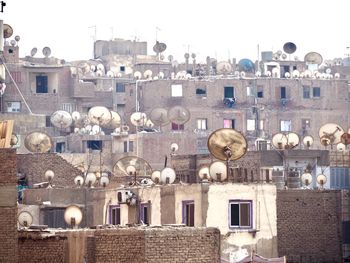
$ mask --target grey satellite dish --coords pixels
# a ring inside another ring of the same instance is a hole
[[[31,51],[31,55],[32,57],[37,53],[37,49],[35,46]]]
[[[64,215],[64,219],[67,224],[73,226],[71,227],[77,226],[81,223],[82,219],[82,212],[80,208],[78,206],[74,205],[71,205],[65,209]]]
[[[13,30],[11,26],[7,24],[3,24],[3,37],[6,38],[10,38],[13,34]]]
[[[15,41],[19,42],[20,40],[20,36],[16,35],[15,37]]]
[[[109,179],[108,176],[101,176],[100,181],[99,182],[102,187],[106,187],[109,183]]]
[[[323,60],[322,56],[319,53],[315,52],[310,52],[305,55],[304,60],[307,64],[316,64],[321,65]]]
[[[238,64],[238,67],[239,71],[248,72],[252,72],[253,74],[255,70],[255,66],[253,62],[249,59],[241,59]]]
[[[149,117],[152,122],[157,126],[162,126],[167,125],[170,121],[168,118],[168,112],[166,109],[162,108],[154,108],[150,113]]]
[[[95,124],[101,126],[109,125],[107,124],[112,120],[112,115],[111,113],[106,107],[102,106],[95,106],[90,109],[88,113],[88,118],[91,124]]]
[[[28,227],[32,225],[33,221],[33,217],[30,213],[26,211],[23,211],[19,213],[18,218],[18,222],[21,226],[25,227]]]
[[[295,44],[292,42],[288,42],[284,44],[283,49],[285,53],[290,54],[294,53],[295,52],[297,48]]]
[[[15,40],[11,40],[10,42],[11,46],[15,47],[17,43]]]
[[[68,112],[61,110],[54,112],[51,116],[50,120],[53,125],[58,128],[63,129],[67,128],[71,125],[73,121],[72,116]]]
[[[168,110],[168,117],[171,122],[176,124],[179,125],[184,124],[189,121],[190,117],[190,113],[189,110],[181,106],[174,106]]]
[[[168,61],[171,62],[173,61],[173,56],[171,55],[168,56]]]
[[[41,132],[31,132],[25,137],[24,144],[27,150],[28,150],[33,153],[44,153],[49,152],[52,146],[52,142],[50,136],[45,133]]]
[[[164,43],[162,43],[158,41],[156,41],[156,43],[153,47],[153,51],[158,54],[159,53],[161,53],[165,51],[167,47],[168,46]]]
[[[220,74],[226,75],[230,73],[231,73],[232,69],[232,67],[230,63],[226,61],[222,61],[217,64],[217,73]]]
[[[48,47],[44,47],[42,51],[42,52],[45,57],[49,57],[51,54],[51,49]]]

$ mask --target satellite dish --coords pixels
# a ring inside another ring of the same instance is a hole
[[[327,68],[326,71],[327,74],[331,74],[332,71],[331,68]]]
[[[174,183],[174,182],[176,178],[176,174],[174,169],[167,167],[163,169],[162,169],[160,173],[160,182],[163,184],[170,184]]]
[[[168,61],[171,62],[173,61],[173,56],[171,55],[168,56]]]
[[[81,186],[84,182],[84,178],[81,176],[79,175],[74,178],[74,182],[77,186]]]
[[[321,142],[322,145],[326,146],[336,144],[340,142],[341,142],[341,137],[344,132],[344,130],[338,125],[334,123],[328,123],[320,127],[319,131],[319,135]]]
[[[110,111],[111,115],[111,119],[109,123],[105,126],[106,128],[115,129],[121,126],[121,119],[120,115],[116,112],[114,111]]]
[[[189,53],[185,53],[184,56],[184,57],[186,60],[189,59],[190,56]]]
[[[335,73],[334,76],[335,79],[339,79],[340,78],[340,74],[339,73]]]
[[[150,128],[154,127],[154,123],[149,119],[148,118],[145,124],[145,126]]]
[[[44,175],[45,179],[49,181],[51,181],[54,177],[54,172],[51,170],[47,170]]]
[[[292,75],[293,78],[299,78],[300,76],[300,72],[297,70],[293,70]]]
[[[91,135],[96,135],[101,133],[101,127],[98,125],[93,125],[91,129]]]
[[[286,78],[290,78],[290,76],[291,76],[289,72],[286,72],[285,75]]]
[[[293,132],[290,132],[285,135],[287,139],[287,145],[284,147],[287,149],[292,149],[296,147],[298,144],[299,146],[299,142],[300,140],[298,134],[297,134]]]
[[[252,72],[252,74],[255,70],[255,66],[254,64],[251,60],[247,59],[241,59],[238,64],[238,67],[239,71],[250,72]]]
[[[45,57],[49,57],[51,54],[51,49],[48,47],[44,47],[42,51],[42,52]]]
[[[72,119],[74,122],[80,119],[81,117],[80,113],[77,111],[73,111],[71,115]]]
[[[201,168],[200,169],[198,173],[199,178],[202,180],[208,180],[212,177],[210,177],[209,167],[208,166],[204,166]]]
[[[140,112],[135,112],[130,116],[130,120],[133,125],[137,127],[142,126],[144,126],[147,120],[147,116],[146,113]]]
[[[322,56],[319,53],[315,52],[310,52],[305,55],[304,60],[307,64],[316,64],[321,65],[323,60]]]
[[[156,41],[156,43],[153,47],[153,51],[158,54],[159,53],[161,53],[165,51],[167,47],[165,43],[162,43],[158,41]]]
[[[152,172],[151,179],[155,184],[156,182],[156,184],[160,182],[160,176],[161,172],[157,170],[156,170]]]
[[[16,35],[15,37],[15,41],[19,42],[20,40],[20,36]]]
[[[121,128],[122,132],[128,132],[130,130],[129,126],[125,125],[122,125]]]
[[[18,218],[18,222],[21,226],[26,227],[28,227],[32,225],[33,221],[33,216],[27,211],[23,211],[19,213]]]
[[[190,117],[190,113],[189,110],[181,106],[175,106],[171,108],[168,111],[167,115],[170,121],[175,124],[180,125],[184,124],[189,121]]]
[[[215,131],[209,136],[208,141],[208,148],[211,154],[216,158],[220,160],[236,160],[242,157],[246,153],[247,149],[247,142],[244,136],[236,130],[228,128],[223,128]]]
[[[114,77],[114,75],[113,71],[109,70],[108,72],[107,70],[106,76],[112,78]]]
[[[28,150],[33,153],[45,153],[51,150],[52,144],[51,138],[46,133],[42,132],[31,132],[25,137],[24,144],[27,150]]]
[[[72,123],[73,120],[71,115],[67,112],[62,110],[57,110],[59,111],[55,111],[51,116],[50,120],[53,125],[58,128],[63,129],[69,127]]]
[[[322,189],[325,183],[326,185],[327,180],[327,177],[323,174],[319,174],[317,177],[317,182],[321,187]]]
[[[307,186],[311,184],[312,182],[312,175],[309,173],[305,173],[303,174],[302,174],[301,178],[303,185]]]
[[[112,115],[111,113],[106,107],[102,106],[94,106],[96,107],[92,107],[88,112],[88,118],[91,124],[95,124],[101,126],[109,125],[107,124],[112,120]]]
[[[102,187],[106,187],[109,183],[109,178],[106,176],[101,176],[100,180],[100,184]]]
[[[158,75],[159,79],[164,79],[164,75],[165,76],[164,72],[159,72]]]
[[[11,147],[14,147],[19,146],[19,139],[17,135],[13,133],[12,133],[11,137],[10,142]]]
[[[288,140],[285,134],[281,133],[276,133],[278,134],[273,135],[271,142],[275,149],[279,149],[280,150],[285,149],[288,142]]]
[[[304,73],[305,78],[311,78],[312,76],[312,72],[309,70],[305,70]]]
[[[343,133],[341,136],[341,143],[343,143],[345,145],[349,145],[350,143],[350,134],[348,133]]]
[[[130,176],[130,175],[127,171],[127,167],[131,166],[135,167],[135,171],[137,172],[137,176],[142,177],[150,177],[152,173],[152,169],[150,165],[147,161],[142,158],[135,156],[128,156],[120,159],[116,162],[113,168],[113,173],[117,176]]]
[[[141,79],[142,75],[141,72],[137,71],[135,71],[134,74],[134,78],[139,79]]]
[[[295,44],[292,42],[286,42],[283,47],[284,52],[288,54],[291,54],[295,52],[297,48]]]
[[[148,69],[149,70],[146,70],[143,74],[144,78],[148,79],[152,77],[153,73],[152,71]]]
[[[37,52],[37,48],[35,47],[33,49],[32,47],[31,53],[32,58]]]
[[[73,226],[71,227],[77,226],[81,223],[82,219],[82,212],[80,208],[78,206],[74,205],[69,205],[65,210],[64,215],[64,219],[67,224]]]
[[[10,38],[13,34],[13,30],[11,26],[7,24],[3,24],[3,37],[6,38]]]
[[[96,177],[95,173],[91,172],[90,172],[86,174],[85,179],[85,184],[89,186],[89,187],[93,185],[96,181]]]
[[[172,143],[170,147],[171,151],[174,152],[178,151],[179,147],[177,143]]]
[[[218,74],[221,74],[226,75],[232,72],[232,67],[230,63],[226,61],[222,61],[218,63],[217,64],[216,70]]]
[[[226,164],[220,161],[215,161],[210,164],[209,169],[210,178],[214,180],[215,181],[223,181],[227,179],[227,168]]]
[[[17,43],[15,40],[11,40],[10,42],[11,46],[15,47]]]
[[[311,147],[314,141],[313,137],[309,135],[307,137],[306,135],[303,139],[303,143],[306,147],[310,148],[308,147]]]
[[[72,117],[74,122],[74,126],[79,128],[83,128],[87,125],[88,125],[90,121],[89,120],[86,114],[82,114],[81,113],[80,118],[76,119],[77,115],[75,114],[73,115],[74,111],[72,114]]]
[[[346,147],[347,146],[343,143],[338,143],[336,147],[337,149],[337,151],[345,151]]]
[[[255,74],[256,77],[261,77],[261,72],[259,71],[258,70]]]

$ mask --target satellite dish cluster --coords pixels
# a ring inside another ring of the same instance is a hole
[[[106,187],[109,183],[110,182],[109,175],[107,172],[84,172],[83,176],[79,175],[74,178],[74,184],[79,187],[83,187],[83,186],[91,188],[92,187],[98,186],[102,187]]]

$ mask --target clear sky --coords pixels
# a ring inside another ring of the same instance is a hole
[[[261,51],[274,51],[281,50],[285,42],[294,42],[297,46],[296,56],[303,60],[305,54],[311,51],[319,52],[326,59],[346,56],[350,51],[350,36],[349,32],[350,18],[350,1],[346,0],[296,0],[292,1],[272,0],[217,0],[213,1],[179,0],[169,1],[149,0],[9,0],[4,0],[6,4],[0,18],[13,27],[15,35],[22,37],[19,43],[21,56],[29,55],[32,48],[37,47],[40,54],[43,47],[50,46],[53,56],[69,61],[81,59],[88,59],[92,57],[93,38],[96,30],[96,39],[110,40],[112,38],[137,39],[148,42],[148,54],[154,54],[152,49],[156,39],[167,44],[166,57],[171,54],[179,61],[184,61],[184,52],[196,53],[199,61],[204,61],[208,55],[222,61],[234,57],[238,60],[242,58],[257,59],[258,45]]]

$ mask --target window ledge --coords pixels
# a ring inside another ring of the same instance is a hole
[[[260,231],[261,230],[249,228],[230,228],[229,233],[249,233],[253,235],[255,238],[256,233]]]

